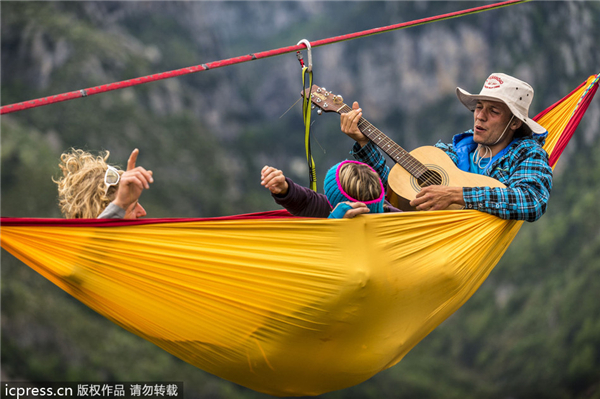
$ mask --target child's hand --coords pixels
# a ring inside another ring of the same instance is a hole
[[[286,195],[288,191],[289,187],[284,175],[283,175],[282,171],[269,166],[264,166],[261,172],[261,184],[271,191],[271,193],[278,195]]]
[[[334,210],[330,213],[329,218],[353,218],[358,215],[370,212],[369,208],[364,203],[360,202],[349,202],[347,201],[338,203]]]

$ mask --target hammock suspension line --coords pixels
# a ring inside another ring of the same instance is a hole
[[[311,113],[311,91],[313,79],[312,60],[312,50],[310,42],[306,39],[302,39],[297,45],[303,44],[306,45],[308,66],[305,65],[300,50],[297,51],[297,57],[300,63],[302,70],[302,80],[303,88],[302,92],[303,96],[302,106],[303,117],[305,128],[305,141],[306,155],[309,173],[309,188],[316,192],[317,190],[316,165],[312,156],[310,141]]]
[[[88,97],[92,95],[174,77],[185,75],[208,70],[288,53],[304,49],[306,42],[302,41],[296,45],[280,48],[207,63],[131,79],[73,91],[7,105],[0,106],[0,115],[83,97]],[[401,29],[422,25],[429,23],[468,15],[526,2],[531,0],[510,0],[501,2],[425,18],[367,30],[320,40],[309,43],[312,48]],[[309,67],[313,61],[309,59]]]

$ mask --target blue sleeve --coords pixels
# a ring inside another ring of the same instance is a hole
[[[505,219],[522,220],[532,222],[537,220],[545,213],[552,186],[552,170],[549,165],[547,153],[541,147],[520,156],[518,160],[513,160],[514,167],[509,170],[498,168],[491,176],[506,184],[506,188],[475,187],[471,188],[463,188],[463,196],[467,209],[476,209]]]
[[[365,163],[372,167],[379,175],[384,187],[387,187],[387,183],[390,169],[386,164],[385,159],[375,144],[374,145],[370,140],[369,143],[362,147],[356,142],[349,154],[352,154],[357,161]]]
[[[451,158],[455,165],[458,165],[458,156],[452,144],[447,144],[440,141],[438,141],[435,145],[435,147],[440,149],[442,150]]]
[[[328,218],[332,218],[339,219],[343,218],[348,210],[353,209],[349,204],[343,202],[338,204],[330,214]]]

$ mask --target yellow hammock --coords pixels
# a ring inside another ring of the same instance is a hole
[[[481,212],[464,210],[370,215],[348,220],[294,218],[282,211],[225,218],[195,219],[148,219],[139,224],[116,221],[2,218],[1,246],[74,297],[112,321],[191,364],[223,378],[261,392],[279,396],[315,395],[355,385],[396,364],[424,337],[468,300],[491,272],[519,230],[522,222],[506,221]],[[598,76],[593,76],[537,119],[550,132],[546,148],[550,154],[574,130],[597,86]]]

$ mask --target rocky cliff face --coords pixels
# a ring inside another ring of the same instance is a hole
[[[412,2],[352,3],[343,7],[339,3],[288,2],[65,2],[48,5],[3,5],[3,82],[21,81],[30,94],[55,94],[47,91],[58,86],[50,84],[63,77],[59,70],[70,66],[72,73],[60,88],[64,91],[133,77],[139,72],[150,74],[295,44],[302,38],[314,40],[473,7],[479,4],[454,2]],[[371,110],[371,118],[384,120],[397,112],[410,116],[451,97],[457,84],[474,92],[491,71],[508,71],[528,81],[537,89],[535,108],[540,110],[597,69],[600,62],[593,38],[598,36],[598,4],[590,2],[548,2],[515,5],[501,9],[314,49],[315,77],[319,83],[361,102]],[[293,53],[283,56],[149,85],[147,98],[141,99],[157,114],[179,113],[190,109],[216,129],[224,124],[239,132],[240,127],[234,128],[229,111],[243,118],[277,118],[290,104],[286,94],[298,92],[299,69]],[[28,98],[16,94],[2,100],[17,101]]]

